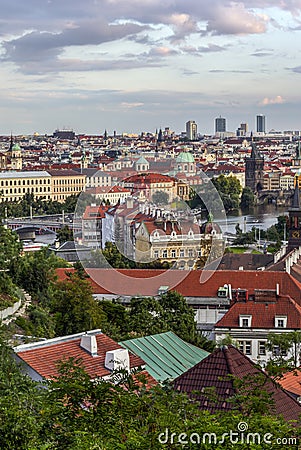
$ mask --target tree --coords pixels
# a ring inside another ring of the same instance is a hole
[[[227,177],[223,174],[215,178],[212,179],[212,182],[219,194],[224,205],[225,211],[229,211],[233,209],[237,209],[239,206],[239,198],[241,191],[241,186],[239,181],[236,177],[232,176]]]
[[[8,347],[3,338],[3,330],[1,330],[0,347],[0,448],[9,450],[18,449],[23,450],[31,448],[37,444],[39,440],[41,417],[40,413],[42,406],[45,393],[44,390],[38,389],[35,383],[28,377],[22,374],[11,354],[11,349]]]
[[[266,347],[271,352],[271,356],[267,364],[266,369],[270,376],[277,378],[281,377],[286,372],[295,369],[300,366],[301,358],[301,331],[294,331],[296,332],[283,333],[279,334],[275,333],[269,333]]]
[[[51,304],[51,309],[55,319],[55,330],[57,335],[67,335],[85,331],[96,328],[100,328],[105,318],[103,311],[97,301],[93,298],[91,285],[88,281],[79,277],[76,273],[72,274],[70,273],[67,280],[57,282],[53,284],[53,300]]]
[[[49,304],[52,295],[51,288],[51,283],[55,277],[55,269],[59,267],[68,267],[68,263],[60,258],[57,257],[46,248],[42,249],[42,250],[25,254],[11,270],[11,274],[18,285],[19,285],[32,295],[33,299],[45,305]]]
[[[16,233],[6,228],[2,225],[0,225],[0,266],[1,270],[8,270],[17,263],[19,259],[20,253],[22,246]]]
[[[159,206],[162,205],[167,205],[169,201],[169,197],[167,193],[159,190],[155,192],[152,197],[152,202]]]
[[[170,291],[162,295],[157,299],[149,297],[141,298],[133,298],[131,301],[129,317],[129,331],[141,336],[172,331],[184,340],[191,343],[198,345],[207,350],[212,351],[215,345],[203,335],[197,331],[194,315],[194,311],[187,303],[185,298],[180,294],[174,291]]]
[[[57,237],[60,243],[61,244],[68,241],[73,241],[74,239],[72,230],[70,229],[68,225],[64,225],[63,227],[59,229],[57,233]]]
[[[249,208],[254,206],[255,202],[255,197],[253,191],[248,187],[244,187],[242,193],[240,203],[240,207],[243,209],[249,209]]]

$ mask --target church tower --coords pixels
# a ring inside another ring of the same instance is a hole
[[[263,179],[264,171],[263,173],[264,165],[264,158],[260,155],[252,137],[252,147],[251,156],[245,160],[245,185],[251,189],[255,193],[263,189]]]
[[[14,145],[12,135],[11,136],[10,146],[7,155],[10,162],[10,169],[13,170],[22,170],[22,152],[20,146],[16,142]]]
[[[288,247],[287,251],[289,252],[292,250],[301,246],[301,216],[300,197],[299,186],[298,175],[295,178],[295,188],[291,207],[289,208],[288,229]]]

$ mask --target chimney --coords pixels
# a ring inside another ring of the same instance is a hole
[[[279,283],[277,283],[276,286],[276,296],[279,296]]]
[[[231,284],[228,284],[228,295],[230,300],[232,300],[232,288]]]
[[[82,335],[81,339],[80,346],[94,357],[95,356],[97,356],[97,344],[96,337],[95,335],[91,335],[86,333],[87,334]]]
[[[56,240],[55,243],[55,249],[59,249],[60,245],[60,244],[59,240]]]
[[[116,349],[111,351],[107,351],[106,353],[105,360],[105,366],[108,370],[113,371],[121,369],[127,370],[129,373],[130,369],[130,366],[129,353],[127,349],[119,348],[121,349]]]

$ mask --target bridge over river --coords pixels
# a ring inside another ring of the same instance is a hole
[[[294,191],[295,190],[260,190],[256,196],[258,205],[269,204],[273,203],[279,206],[288,206],[288,208],[291,204],[292,198]]]

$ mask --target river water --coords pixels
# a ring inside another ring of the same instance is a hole
[[[238,223],[243,232],[247,232],[253,227],[259,228],[265,230],[271,226],[277,223],[277,218],[282,215],[288,215],[287,208],[283,207],[278,207],[274,204],[265,205],[259,206],[252,208],[247,214],[241,211],[237,211],[232,213],[228,215],[226,221],[219,221],[219,225],[221,226],[223,233],[236,233],[235,227]]]

